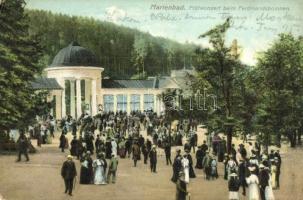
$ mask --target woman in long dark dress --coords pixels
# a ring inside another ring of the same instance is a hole
[[[184,176],[184,172],[180,171],[182,172],[179,172],[179,177],[176,184],[176,200],[186,200],[186,196],[188,195],[186,181],[185,183]]]
[[[181,163],[182,156],[180,155],[181,151],[179,150],[177,150],[177,154],[174,160],[173,165],[173,175],[171,179],[172,182],[176,183],[178,179],[179,175],[179,172],[183,169],[182,166],[182,161]]]
[[[61,153],[62,151],[63,153],[66,146],[67,140],[64,134],[61,134],[59,141],[60,140],[59,148],[61,149]]]
[[[204,154],[205,154],[202,149],[201,146],[199,146],[197,151],[196,154],[196,164],[195,168],[199,169],[203,169],[202,160],[203,162]]]
[[[186,153],[188,154],[185,155],[186,157],[189,161],[189,177],[192,178],[196,178],[196,177],[193,167],[193,161],[192,157],[189,153],[188,151]]]
[[[85,156],[80,160],[81,164],[80,175],[80,184],[89,184],[92,182],[93,172],[92,162],[93,163],[91,156],[90,158],[90,152],[87,152]]]
[[[108,137],[105,144],[105,152],[106,156],[105,154],[106,159],[111,159],[112,149],[111,141],[109,137]]]

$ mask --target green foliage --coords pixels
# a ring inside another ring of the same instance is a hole
[[[161,74],[165,75],[170,74],[170,69],[180,69],[184,67],[184,60],[186,60],[186,65],[190,66],[194,52],[195,46],[192,44],[181,44],[165,38],[151,36],[149,33],[144,33],[134,29],[116,25],[112,23],[89,18],[70,16],[59,14],[53,14],[50,12],[34,10],[27,10],[29,17],[30,33],[41,35],[41,43],[45,48],[43,60],[45,66],[51,64],[52,60],[59,50],[65,47],[72,41],[78,41],[80,44],[94,52],[99,61],[100,65],[105,68],[105,76],[118,79],[129,78],[137,74],[142,79],[144,72],[149,76],[155,76]]]
[[[239,60],[239,53],[234,51],[233,46],[227,46],[225,40],[226,33],[230,27],[230,20],[229,18],[222,24],[218,25],[214,28],[198,37],[201,38],[208,38],[212,48],[202,49],[197,49],[197,68],[198,74],[196,83],[193,88],[202,90],[203,86],[207,88],[209,93],[214,94],[217,98],[218,110],[210,110],[207,112],[206,123],[209,132],[213,131],[218,132],[225,132],[227,135],[227,149],[230,150],[234,132],[241,132],[245,134],[250,133],[254,130],[253,123],[257,104],[255,91],[251,88],[250,71],[248,67],[242,64]]]
[[[35,74],[41,73],[42,69],[39,60],[42,50],[41,46],[39,44],[39,38],[35,35],[29,36],[28,29],[28,19],[24,12],[24,8],[25,2],[22,0],[16,0],[14,1],[4,1],[0,6],[0,22],[1,26],[0,33],[0,116],[1,114],[0,123],[0,132],[7,130],[18,127],[18,123],[22,120],[29,118],[28,113],[33,107],[33,101],[32,91],[30,83],[34,78]]]
[[[255,70],[257,75],[256,79],[260,85],[256,89],[260,95],[259,100],[258,112],[259,116],[259,122],[262,132],[276,135],[276,144],[280,146],[281,135],[286,135],[291,138],[292,138],[296,131],[302,127],[302,96],[303,89],[302,85],[303,77],[303,40],[300,38],[296,38],[290,34],[280,34],[279,37],[268,50],[262,53],[259,59]]]

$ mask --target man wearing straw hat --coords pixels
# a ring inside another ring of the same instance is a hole
[[[73,184],[74,179],[77,175],[75,164],[73,161],[73,158],[70,154],[69,156],[68,154],[67,159],[63,164],[62,168],[61,169],[61,176],[63,177],[65,184],[65,193],[67,193],[67,191],[69,195],[72,196]]]

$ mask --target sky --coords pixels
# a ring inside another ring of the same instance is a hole
[[[228,45],[235,39],[237,39],[241,54],[240,58],[244,64],[252,65],[256,64],[259,53],[267,49],[277,37],[279,33],[286,33],[290,32],[297,36],[303,34],[303,0],[26,0],[28,9],[34,9],[47,10],[56,13],[61,13],[73,16],[82,16],[91,17],[99,20],[112,22],[118,25],[121,25],[147,32],[155,36],[165,37],[182,43],[189,42],[205,47],[209,47],[208,39],[198,39],[198,36],[204,33],[219,24],[224,22],[227,17],[232,17],[232,28],[228,31],[226,41]]]

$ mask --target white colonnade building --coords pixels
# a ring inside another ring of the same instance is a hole
[[[53,60],[52,64],[45,69],[46,77],[39,80],[37,84],[43,89],[44,86],[46,89],[49,82],[58,86],[51,88],[49,100],[54,102],[52,113],[57,120],[69,115],[75,118],[79,118],[83,112],[93,115],[97,114],[100,110],[117,112],[121,111],[129,113],[133,111],[141,111],[152,110],[158,113],[158,114],[164,110],[164,105],[161,99],[161,94],[168,89],[178,89],[179,86],[173,77],[162,77],[160,78],[152,77],[145,80],[123,80],[103,79],[102,75],[104,68],[98,65],[94,54],[89,50],[81,46],[76,42],[72,42],[70,45],[60,50]]]

